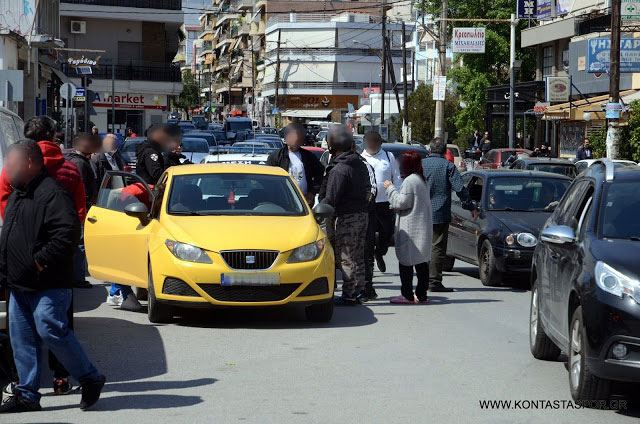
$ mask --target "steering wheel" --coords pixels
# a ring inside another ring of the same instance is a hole
[[[274,203],[270,202],[262,202],[257,205],[257,206],[253,208],[253,211],[267,213],[281,213],[286,212],[286,210],[280,206]]]

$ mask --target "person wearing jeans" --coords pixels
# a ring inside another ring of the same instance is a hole
[[[101,375],[87,357],[69,324],[68,313],[72,300],[73,252],[79,241],[81,228],[69,194],[45,170],[42,152],[36,143],[31,140],[21,140],[9,147],[4,166],[8,178],[14,190],[8,198],[4,223],[0,237],[0,286],[9,288],[9,329],[14,360],[18,374],[18,382],[13,391],[13,396],[0,406],[0,413],[35,411],[40,410],[40,359],[41,345],[45,344],[72,376],[79,380],[82,387],[81,409],[87,409],[97,402],[105,382],[105,377]]]
[[[402,304],[427,303],[427,293],[429,274],[429,263],[431,259],[432,219],[431,203],[429,191],[423,172],[420,155],[416,152],[407,152],[400,157],[400,172],[404,180],[398,189],[389,179],[384,184],[391,207],[397,214],[395,232],[395,249],[399,264],[399,270],[401,282],[401,295],[390,299],[391,303]],[[414,296],[412,281],[415,267],[418,282]]]

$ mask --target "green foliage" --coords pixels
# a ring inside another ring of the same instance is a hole
[[[607,129],[605,125],[604,127],[594,132],[589,133],[589,141],[592,148],[594,158],[601,158],[606,156],[606,141]]]
[[[198,105],[200,100],[198,85],[191,71],[187,70],[182,74],[183,91],[175,101],[174,99],[174,105],[183,110],[188,114],[190,109]]]
[[[433,136],[434,130],[435,100],[433,101],[432,86],[421,84],[414,92],[409,95],[408,100],[409,121],[411,122],[412,132],[412,140],[417,141],[423,144],[428,144]],[[459,101],[456,95],[448,91],[445,102],[445,131],[448,132],[450,141],[454,139],[456,134],[455,116],[460,112]],[[402,118],[396,121],[391,123],[396,134],[401,134]]]
[[[625,136],[622,138],[625,149],[628,153],[628,158],[636,162],[640,161],[640,101],[635,101],[630,104],[630,116]]]

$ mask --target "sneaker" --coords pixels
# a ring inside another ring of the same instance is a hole
[[[356,298],[348,298],[341,296],[334,298],[334,302],[335,306],[355,306],[359,304],[358,299]]]
[[[361,292],[355,297],[360,304],[368,302],[370,300],[367,295],[365,291]]]
[[[376,262],[378,270],[383,273],[386,272],[386,264],[385,264],[383,256],[379,254],[376,254],[375,257]]]
[[[416,295],[415,298],[415,303],[423,305],[429,303],[429,299],[426,297],[422,299],[419,299]]]
[[[10,382],[10,383],[6,385],[0,393],[0,405],[1,405],[7,402],[12,398],[14,397],[15,392],[14,390],[17,384],[18,383],[12,382]]]
[[[74,287],[77,288],[84,288],[84,289],[93,287],[91,283],[89,281],[85,280],[83,281],[77,281],[74,283]]]
[[[366,286],[364,292],[365,295],[368,300],[374,300],[378,298],[378,295],[375,289],[371,286]]]
[[[417,303],[413,300],[410,300],[401,295],[393,297],[390,299],[390,303],[395,304],[404,304],[408,305]]]
[[[69,382],[68,378],[58,378],[53,380],[53,389],[55,395],[66,395],[72,393],[74,390],[73,386]]]
[[[0,404],[0,413],[12,413],[41,411],[41,406],[39,402],[34,402],[26,399],[21,396],[16,394],[17,395],[13,395],[5,400]]]
[[[442,283],[436,283],[430,285],[428,290],[432,292],[452,292],[455,290],[454,289],[443,286]]]
[[[115,295],[108,295],[106,302],[107,305],[114,306],[121,306],[124,300],[123,296],[121,294],[117,294]]]
[[[144,309],[134,294],[129,294],[125,300],[121,303],[120,308],[120,309],[133,312],[140,312]]]
[[[86,410],[92,407],[99,400],[102,389],[106,381],[106,376],[100,375],[96,380],[92,381],[86,381],[81,383],[82,389],[82,394],[81,398],[80,409]]]

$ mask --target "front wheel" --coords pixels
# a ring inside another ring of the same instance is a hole
[[[545,360],[556,360],[560,354],[560,350],[546,334],[542,326],[539,312],[540,308],[540,300],[539,292],[536,282],[533,283],[530,307],[530,326],[529,330],[530,334],[530,349],[532,354],[536,359]]]
[[[485,239],[481,246],[478,260],[479,266],[479,274],[481,282],[485,286],[501,286],[502,280],[502,273],[496,269],[496,261],[490,241]]]
[[[585,350],[586,337],[582,314],[582,309],[580,305],[575,311],[572,318],[569,331],[570,345],[568,360],[569,366],[569,379],[572,398],[577,402],[582,401],[605,401],[609,399],[611,386],[610,381],[596,376],[591,372],[586,361],[586,354]]]
[[[151,323],[168,323],[172,321],[173,317],[173,311],[171,306],[162,304],[156,299],[151,268],[149,265],[148,290],[148,318]]]
[[[307,320],[313,322],[329,322],[332,317],[334,309],[334,303],[332,298],[327,302],[323,303],[319,303],[310,305],[305,308],[305,312]]]

